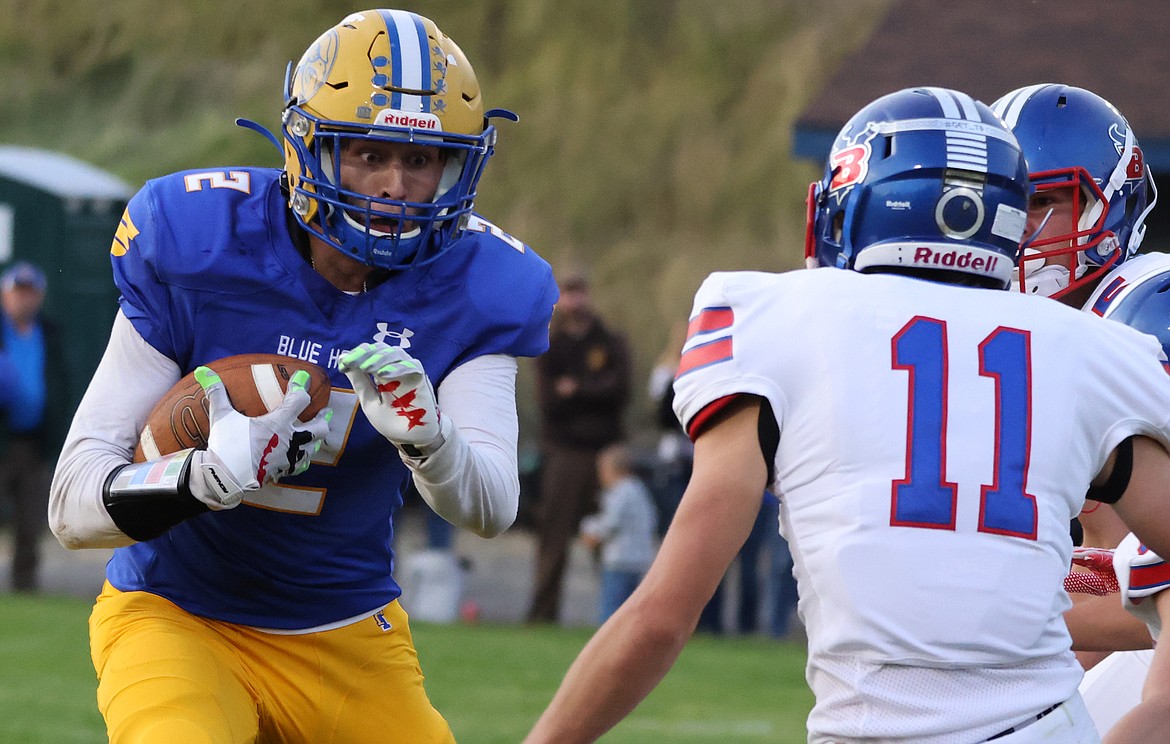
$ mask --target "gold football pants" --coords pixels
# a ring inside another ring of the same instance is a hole
[[[159,596],[141,592],[121,592],[106,583],[90,617],[91,654],[99,680],[97,699],[112,744],[348,744],[370,742],[382,744],[454,744],[449,726],[428,700],[405,612],[396,600],[377,615],[335,630],[296,635],[282,635],[194,616]]]

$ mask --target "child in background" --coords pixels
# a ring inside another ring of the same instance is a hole
[[[598,622],[602,623],[632,594],[652,562],[656,552],[657,511],[649,491],[633,470],[632,456],[628,447],[619,443],[607,447],[598,455],[598,477],[602,492],[600,498],[601,511],[584,519],[581,528],[581,541],[591,549],[601,547],[601,585]]]

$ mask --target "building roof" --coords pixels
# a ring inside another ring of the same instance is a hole
[[[988,103],[1015,88],[1039,82],[1063,83],[1086,88],[1111,101],[1129,120],[1153,172],[1170,172],[1170,109],[1164,103],[1170,80],[1170,7],[1146,0],[1060,0],[981,0],[958,3],[935,0],[895,0],[868,40],[845,60],[796,120],[793,150],[796,157],[824,160],[840,127],[866,103],[888,92],[918,85],[934,85],[961,90]]]
[[[92,165],[62,153],[29,147],[15,146],[0,146],[0,177],[5,177],[65,199],[130,199],[134,190],[125,182],[113,175]]]

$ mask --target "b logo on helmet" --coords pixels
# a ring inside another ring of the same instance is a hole
[[[868,172],[868,164],[871,153],[871,149],[868,141],[861,144],[851,146],[831,154],[831,163],[834,174],[828,190],[832,191],[853,185],[864,179]]]
[[[1144,157],[1140,148],[1135,145],[1133,154],[1127,168],[1126,176],[1128,180],[1134,180],[1142,178],[1144,174]]]
[[[1132,154],[1126,169],[1126,180],[1132,180],[1141,179],[1144,175],[1144,154],[1134,141]],[[1117,124],[1115,123],[1110,126],[1108,133],[1119,156],[1123,155],[1124,145],[1126,137]]]

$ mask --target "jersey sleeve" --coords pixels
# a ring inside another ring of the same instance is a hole
[[[460,326],[458,333],[468,339],[466,350],[457,364],[482,355],[501,353],[516,357],[536,357],[548,350],[549,324],[559,293],[550,265],[527,245],[477,215],[472,221],[463,246],[450,249],[461,250],[467,255],[464,261],[441,262],[444,276],[435,276],[436,286],[461,294],[474,313],[462,312],[451,320],[452,326]]]
[[[128,203],[117,229],[111,248],[111,259],[114,281],[120,293],[119,303],[123,313],[143,338],[158,351],[170,358],[176,358],[177,343],[169,319],[172,306],[167,285],[159,281],[159,248],[170,228],[159,214],[153,182],[148,182]]]
[[[1120,588],[1124,607],[1147,625],[1153,638],[1157,640],[1161,630],[1161,620],[1152,600],[1153,596],[1170,587],[1170,565],[1143,545],[1134,534],[1129,534],[1115,549],[1113,564]]]
[[[1166,362],[1166,356],[1159,343],[1154,337],[1113,321],[1099,321],[1096,329],[1108,338],[1096,337],[1102,352],[1097,362],[1111,365],[1106,373],[1116,384],[1095,388],[1092,392],[1095,403],[1094,411],[1112,417],[1115,423],[1109,428],[1098,453],[1100,464],[1126,438],[1137,435],[1153,438],[1170,450],[1170,370]]]
[[[156,350],[187,368],[195,343],[201,311],[209,298],[229,296],[266,296],[271,289],[288,283],[290,275],[274,249],[279,240],[288,241],[284,199],[279,190],[279,170],[268,168],[229,169],[177,172],[148,181],[127,206],[112,245],[111,254],[114,281],[119,290],[121,309],[142,337]]]
[[[730,401],[740,394],[751,394],[769,399],[780,426],[783,409],[778,389],[760,369],[766,351],[753,342],[759,323],[768,321],[754,313],[753,285],[767,275],[744,272],[717,272],[707,278],[696,293],[688,324],[688,331],[674,380],[674,413],[689,433],[696,418],[719,408],[722,400]]]

